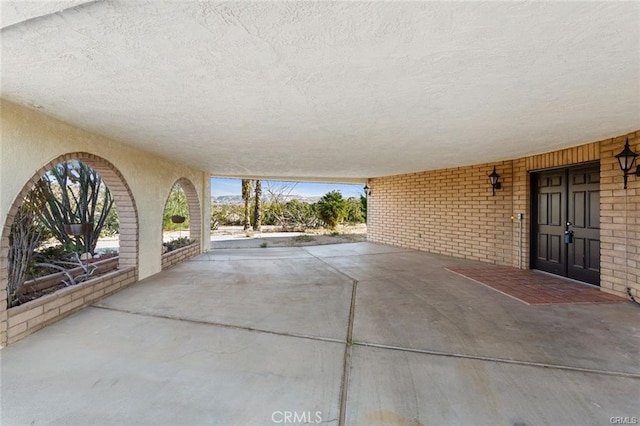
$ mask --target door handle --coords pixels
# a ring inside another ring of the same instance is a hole
[[[573,243],[573,236],[574,232],[570,230],[566,230],[564,233],[564,240],[565,244],[569,244]]]

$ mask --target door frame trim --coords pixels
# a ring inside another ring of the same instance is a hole
[[[545,172],[565,169],[567,170],[575,168],[586,167],[598,165],[601,170],[601,160],[594,160],[585,162],[569,164],[547,168],[527,170],[529,177],[530,199],[530,203],[529,217],[531,218],[529,222],[529,269],[547,273],[556,276],[569,279],[574,279],[564,276],[555,274],[534,268],[538,242],[536,235],[536,227],[538,203],[537,196],[537,185],[536,174]],[[599,263],[601,263],[601,252],[599,258]],[[585,282],[585,284],[594,285]],[[583,283],[583,281],[575,281]]]
[[[569,164],[564,165],[545,168],[535,169],[528,170],[527,172],[531,175],[538,173],[557,170],[564,169],[568,169],[582,167],[587,167],[596,165],[600,165],[601,161],[599,160],[589,161],[585,162]]]

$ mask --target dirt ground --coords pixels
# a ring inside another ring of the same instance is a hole
[[[241,227],[222,227],[212,232],[211,243],[211,249],[248,248],[291,247],[317,245],[336,244],[366,241],[366,225],[348,225],[340,226],[333,232],[326,230],[309,230],[305,232],[281,232],[275,227],[263,227],[262,232],[243,231]]]

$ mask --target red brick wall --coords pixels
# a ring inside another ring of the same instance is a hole
[[[640,131],[621,136],[549,153],[508,161],[371,179],[368,184],[372,190],[368,208],[368,237],[371,241],[496,264],[519,266],[519,222],[511,217],[524,212],[522,239],[522,267],[529,268],[531,201],[530,172],[601,160],[601,285],[603,290],[621,295],[630,287],[636,296],[640,296],[640,178],[631,176],[627,191],[623,190],[622,175],[614,155],[623,149],[625,137],[629,137],[633,149],[640,154]],[[488,178],[494,165],[501,177],[502,189],[492,196]]]

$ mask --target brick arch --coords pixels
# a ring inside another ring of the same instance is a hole
[[[201,239],[202,231],[202,225],[200,205],[198,194],[194,184],[187,178],[183,177],[176,180],[172,185],[166,199],[168,201],[171,192],[177,183],[178,183],[186,195],[189,213],[189,238],[199,243]]]
[[[119,262],[121,267],[136,267],[136,279],[138,267],[138,216],[134,198],[130,189],[125,179],[115,166],[104,158],[85,152],[75,152],[62,155],[52,160],[37,171],[29,181],[25,183],[21,191],[16,197],[3,225],[0,243],[1,252],[0,261],[0,306],[2,329],[2,340],[1,344],[5,344],[6,332],[6,323],[8,272],[8,258],[9,236],[14,217],[23,202],[25,197],[35,186],[42,177],[60,163],[75,160],[83,162],[98,172],[109,189],[117,206],[120,226],[120,249]]]

